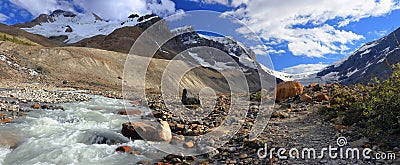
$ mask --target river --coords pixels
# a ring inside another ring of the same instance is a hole
[[[120,115],[116,113],[117,109],[124,109],[124,102],[128,106],[133,106],[126,101],[118,99],[113,99],[91,95],[92,99],[86,102],[64,103],[59,105],[64,107],[65,111],[57,110],[32,110],[25,116],[15,119],[13,123],[6,124],[0,127],[0,139],[4,142],[15,143],[16,147],[12,149],[8,147],[0,147],[0,164],[8,165],[27,164],[25,165],[40,164],[134,164],[138,161],[143,160],[147,160],[151,161],[158,158],[162,158],[164,154],[155,149],[148,144],[141,140],[131,141],[120,134],[121,124],[129,121],[128,117]],[[122,145],[129,145],[140,154],[134,154],[115,152],[115,148]],[[140,120],[140,115],[129,119],[134,120]],[[146,110],[141,107],[134,107],[144,112]],[[109,143],[107,144],[96,144],[98,143]]]

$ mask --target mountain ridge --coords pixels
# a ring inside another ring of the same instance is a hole
[[[317,73],[316,78],[324,82],[330,82],[337,81],[343,84],[348,85],[360,83],[365,84],[369,83],[375,77],[379,79],[387,79],[392,73],[392,65],[396,64],[400,62],[400,45],[398,40],[398,36],[400,36],[400,28],[399,28],[387,35],[377,40],[366,43],[354,52],[345,58],[338,61],[327,67],[321,71]]]

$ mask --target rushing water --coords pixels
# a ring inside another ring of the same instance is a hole
[[[9,141],[16,143],[16,148],[12,149],[4,147],[0,147],[0,164],[25,164],[29,165],[34,164],[134,164],[140,160],[150,160],[160,158],[162,154],[141,140],[131,141],[119,134],[122,123],[129,121],[128,117],[116,114],[116,110],[124,108],[124,100],[112,99],[99,96],[92,96],[93,99],[87,102],[69,103],[62,104],[66,111],[56,110],[32,110],[27,116],[16,119],[13,123],[0,126],[0,141]],[[129,145],[134,149],[140,151],[138,155],[116,152],[115,149],[121,145]],[[109,144],[96,144],[101,142]],[[142,110],[144,108],[136,107]]]

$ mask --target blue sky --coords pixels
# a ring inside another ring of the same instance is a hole
[[[266,48],[266,54],[256,50],[260,55],[257,59],[264,64],[270,57],[276,70],[291,73],[300,73],[313,71],[332,63],[350,54],[363,44],[377,39],[400,27],[400,9],[399,0],[356,0],[352,1],[344,0],[322,0],[318,1],[312,0],[223,0],[122,0],[115,1],[107,0],[1,0],[0,5],[0,22],[7,24],[12,24],[29,21],[42,13],[48,13],[56,9],[70,10],[76,12],[93,12],[106,19],[121,19],[132,13],[146,13],[153,12],[163,16],[195,10],[212,10],[232,15],[241,20],[261,38],[263,44]],[[247,32],[239,27],[234,27],[245,36]],[[227,25],[221,23],[222,27]]]

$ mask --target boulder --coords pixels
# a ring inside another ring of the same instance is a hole
[[[282,101],[291,97],[293,97],[299,95],[303,93],[303,86],[299,82],[293,81],[289,81],[287,82],[283,82],[277,85],[277,89],[276,98],[277,101]]]
[[[170,142],[172,138],[172,135],[171,130],[167,122],[165,121],[161,121],[161,123],[156,126],[154,126],[147,124],[143,122],[138,122],[126,123],[122,124],[122,128],[121,133],[126,137],[133,139],[143,139],[149,141],[161,141]]]
[[[125,152],[126,153],[130,151],[131,149],[131,147],[127,146],[121,146],[115,149],[117,150],[115,151],[120,152]]]

